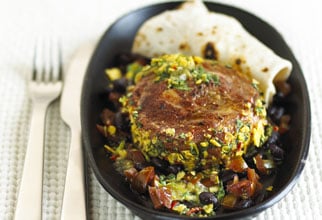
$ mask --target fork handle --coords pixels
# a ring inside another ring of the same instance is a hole
[[[62,220],[68,220],[73,219],[82,220],[86,219],[85,184],[84,165],[83,152],[81,142],[81,130],[71,127],[71,140],[69,153],[68,160],[67,170],[63,200],[62,210],[61,217]]]
[[[44,147],[44,134],[46,111],[49,103],[34,103],[31,120],[29,138],[25,158],[19,192],[15,214],[15,219],[18,220],[31,219],[36,220],[40,220],[42,216],[42,191],[43,169]]]

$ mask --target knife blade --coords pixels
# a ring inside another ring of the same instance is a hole
[[[60,110],[61,116],[63,120],[70,128],[70,145],[68,157],[64,192],[61,215],[61,219],[67,219],[65,220],[76,219],[81,220],[86,218],[85,181],[83,151],[81,141],[80,103],[81,101],[81,89],[83,80],[90,57],[93,51],[93,45],[87,44],[79,48],[72,60],[70,65],[67,70],[64,81],[64,85],[61,99]]]

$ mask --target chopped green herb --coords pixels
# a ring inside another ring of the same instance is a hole
[[[217,193],[217,198],[220,202],[222,200],[225,195],[225,191],[222,181],[220,181],[219,189]]]
[[[179,133],[179,138],[185,139],[187,136],[185,133],[181,133],[180,135]]]
[[[133,111],[132,114],[133,118],[136,119],[138,118],[138,111]]]
[[[212,72],[206,71],[203,66],[202,66],[195,61],[195,59],[199,59],[191,56],[186,56],[178,54],[173,55],[165,55],[158,58],[154,58],[151,62],[151,66],[143,71],[143,75],[151,72],[152,70],[156,75],[155,82],[167,81],[168,88],[173,88],[186,91],[190,89],[188,82],[192,79],[196,85],[203,83],[207,84],[211,82],[218,86],[219,82],[219,77]]]
[[[237,131],[243,126],[243,122],[239,119],[236,119],[236,125]]]

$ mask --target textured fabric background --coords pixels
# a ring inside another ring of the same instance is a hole
[[[127,12],[139,7],[161,1],[151,0],[90,0],[86,1],[78,0],[34,0],[22,1],[14,0],[8,1],[0,0],[0,11],[0,219],[12,219],[13,217],[29,131],[29,125],[32,107],[27,95],[27,77],[31,73],[33,50],[36,37],[43,36],[56,36],[60,38],[63,46],[64,66],[67,67],[75,50],[84,43],[91,42],[95,44],[107,28],[113,21]],[[322,219],[322,163],[321,159],[322,129],[322,118],[321,114],[322,102],[322,28],[321,0],[286,0],[282,1],[276,0],[257,1],[253,0],[219,0],[218,2],[234,5],[254,13],[274,26],[284,37],[292,49],[301,65],[306,78],[310,94],[312,114],[312,135],[309,156],[304,170],[295,187],[283,200],[259,215],[256,219]],[[60,219],[60,214],[69,143],[69,128],[60,120],[59,101],[55,101],[48,110],[45,142],[45,162],[43,206],[44,219]],[[137,218],[130,211],[107,194],[97,181],[94,175],[90,171],[89,193],[89,215],[92,220],[107,219],[120,220]]]

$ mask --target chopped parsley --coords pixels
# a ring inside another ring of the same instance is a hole
[[[203,66],[199,64],[204,60],[200,57],[185,56],[178,54],[174,54],[170,55],[165,55],[158,58],[152,59],[150,66],[144,70],[145,74],[152,72],[156,73],[155,82],[166,81],[169,89],[173,88],[185,91],[190,90],[189,83],[191,80],[197,85],[204,83],[208,84],[212,82],[215,86],[219,84],[219,77],[214,73],[210,71],[205,70]]]
[[[237,130],[236,128],[237,132],[243,125],[243,123],[240,119],[236,119],[236,126]]]

